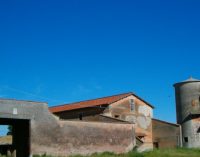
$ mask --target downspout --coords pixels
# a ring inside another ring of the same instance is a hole
[[[183,143],[182,132],[182,127],[183,126],[179,125],[180,138],[179,142],[180,141],[179,147],[180,145],[181,149],[183,147]]]

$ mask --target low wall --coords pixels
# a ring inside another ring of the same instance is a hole
[[[132,150],[135,145],[135,140],[133,124],[113,124],[109,123],[87,122],[63,121],[59,121],[59,126],[51,130],[43,128],[43,131],[46,130],[45,137],[39,137],[40,132],[36,131],[39,138],[34,138],[32,145],[32,153],[35,154],[44,154],[44,153],[58,156],[59,155],[61,156],[75,154],[91,154],[97,152],[103,152],[107,151],[111,152],[120,153],[126,152]],[[39,127],[46,127],[44,126],[36,126]],[[51,137],[52,138],[48,138],[48,136]]]

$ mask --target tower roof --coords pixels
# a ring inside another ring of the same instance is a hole
[[[191,77],[186,80],[181,82],[193,82],[200,81],[200,80],[196,79],[191,76],[189,76]]]
[[[191,76],[188,78],[188,79],[181,82],[175,83],[174,86],[181,84],[193,82],[200,82],[200,80],[196,79]]]

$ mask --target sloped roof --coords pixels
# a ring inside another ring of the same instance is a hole
[[[175,86],[187,83],[196,82],[200,82],[200,80],[196,79],[191,76],[191,77],[186,80],[185,80],[181,82],[176,83],[172,86],[176,87]]]
[[[153,118],[151,119],[154,121],[155,121],[163,123],[170,125],[173,125],[179,127],[179,124],[169,122],[157,119]]]
[[[142,99],[135,95],[131,92],[128,93],[120,94],[106,97],[100,98],[89,100],[83,101],[67,104],[62,105],[58,106],[50,107],[49,109],[52,113],[56,113],[66,111],[78,109],[90,107],[97,106],[105,105],[109,105],[120,100],[129,96],[133,95],[141,100],[151,107],[154,108],[154,107]]]

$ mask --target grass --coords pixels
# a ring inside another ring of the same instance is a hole
[[[122,154],[116,154],[108,152],[100,153],[96,153],[89,156],[75,155],[69,157],[200,157],[200,149],[187,149],[179,148],[177,149],[160,149],[146,152],[140,153],[138,153],[134,151],[128,153]],[[54,156],[42,155],[35,155],[32,157],[52,157]],[[7,157],[5,156],[0,156],[1,157]]]

